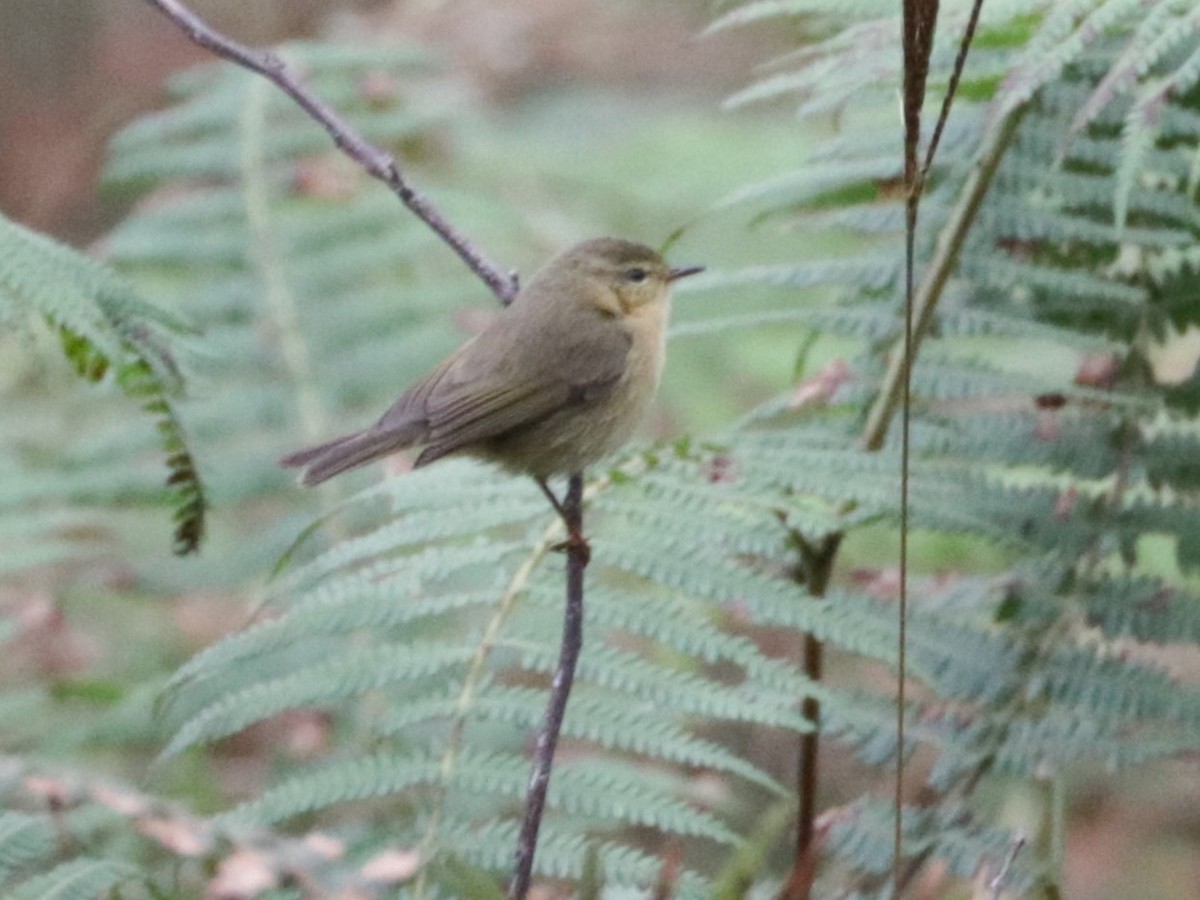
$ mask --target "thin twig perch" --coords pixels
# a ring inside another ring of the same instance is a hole
[[[585,543],[567,541],[566,546],[566,606],[559,658],[552,682],[550,698],[536,747],[534,763],[526,798],[525,811],[517,846],[514,875],[508,890],[508,900],[524,900],[530,884],[533,862],[555,751],[583,640],[583,578],[588,559],[588,549]],[[561,509],[568,534],[582,534],[583,476],[577,473],[571,476]]]

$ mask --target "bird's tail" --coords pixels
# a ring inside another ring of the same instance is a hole
[[[404,428],[374,428],[348,435],[286,455],[279,460],[280,465],[287,468],[306,468],[301,480],[304,485],[317,485],[341,473],[379,459],[412,445],[419,438],[421,429],[415,426]]]

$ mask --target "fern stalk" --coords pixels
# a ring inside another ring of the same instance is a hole
[[[562,531],[562,523],[556,518],[545,530],[526,558],[513,573],[500,598],[474,653],[454,706],[455,714],[445,748],[439,762],[439,788],[434,797],[427,827],[420,845],[421,858],[427,861],[437,843],[439,830],[445,813],[446,788],[455,770],[461,752],[464,731],[487,671],[487,661],[499,641],[502,631],[516,609],[518,600],[540,564],[557,543]],[[423,867],[414,884],[415,900],[423,900],[429,887],[427,870]]]
[[[813,727],[800,735],[797,771],[796,841],[792,869],[781,897],[785,899],[808,897],[816,867],[816,793],[818,781],[821,706],[818,698],[811,694],[803,698],[800,712]],[[835,532],[827,535],[815,546],[797,530],[790,529],[790,539],[801,558],[794,574],[795,581],[807,588],[809,596],[816,600],[824,599],[844,532]],[[802,666],[805,675],[814,685],[822,680],[824,642],[811,632],[804,632]]]
[[[278,328],[280,347],[287,372],[296,389],[296,402],[303,434],[306,440],[314,442],[327,432],[323,407],[312,377],[313,369],[311,355],[300,326],[296,299],[287,282],[284,261],[277,245],[271,221],[271,202],[264,155],[264,136],[268,95],[265,82],[255,81],[249,85],[240,116],[241,151],[240,158],[246,219],[252,238],[251,256],[261,273],[266,300]]]
[[[992,121],[981,143],[979,155],[939,236],[936,248],[914,297],[911,355],[914,361],[922,339],[929,330],[938,302],[949,279],[955,269],[961,249],[1001,162],[1016,133],[1025,105],[1011,107],[999,118]],[[882,447],[892,419],[901,400],[904,388],[904,376],[910,361],[899,347],[894,347],[879,391],[869,412],[860,443],[865,450],[877,450]]]

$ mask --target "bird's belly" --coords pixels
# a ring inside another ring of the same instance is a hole
[[[476,455],[498,463],[511,471],[531,474],[542,479],[579,472],[610,454],[628,441],[647,411],[656,391],[662,364],[653,358],[641,360],[632,353],[626,373],[605,397],[561,410],[542,421],[516,429],[479,447]]]

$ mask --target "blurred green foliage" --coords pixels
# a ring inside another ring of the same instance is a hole
[[[771,100],[802,112],[682,110],[683,98],[562,85],[492,116],[453,95],[454,76],[423,52],[302,44],[285,48],[326,96],[389,148],[447,215],[499,260],[527,272],[558,247],[603,231],[670,246],[673,261],[707,263],[710,275],[677,297],[671,359],[651,439],[594,475],[588,642],[538,863],[541,876],[640,897],[678,853],[675,896],[770,896],[788,868],[781,826],[802,696],[821,700],[829,827],[822,890],[886,895],[891,811],[869,790],[899,752],[910,754],[930,802],[906,815],[908,864],[944,863],[948,895],[999,865],[1012,838],[997,808],[1013,784],[1034,786],[1029,823],[1061,829],[1063,793],[1081,771],[1132,769],[1196,749],[1200,706],[1194,685],[1164,675],[1160,662],[1196,643],[1196,438],[1189,383],[1169,390],[1150,371],[1154,343],[1194,323],[1196,90],[1182,85],[1190,44],[1150,59],[1151,28],[1179,24],[1166,3],[1147,26],[1110,2],[1095,5],[1112,36],[1094,45],[1076,38],[1097,21],[1014,1],[991,9],[923,211],[923,260],[947,227],[997,123],[1013,126],[915,372],[913,699],[908,745],[896,746],[889,674],[895,659],[896,445],[862,453],[857,438],[898,331],[900,213],[893,85],[900,56],[873,5],[797,1],[739,6],[743,19],[779,17],[830,39],[785,59],[734,103]],[[21,591],[53,590],[47,606],[13,602],[6,625],[32,661],[5,675],[0,878],[34,895],[74,883],[136,882],[199,896],[216,863],[254,846],[279,882],[298,874],[323,890],[364,886],[373,853],[418,850],[430,863],[403,895],[450,896],[505,870],[558,629],[557,524],[532,486],[462,462],[383,482],[366,472],[321,492],[300,492],[273,463],[280,452],[374,418],[399,390],[491,313],[494,301],[394,199],[330,150],[327,136],[266,84],[223,66],[176,78],[170,107],[135,124],[114,141],[106,191],[133,212],[103,243],[123,282],[175,313],[132,304],[118,325],[193,323],[155,341],[188,391],[172,405],[213,502],[210,542],[201,560],[167,558],[155,433],[108,376],[86,395],[43,361],[57,353],[43,334],[6,355],[1,529],[33,547],[11,555]],[[1013,889],[1054,891],[1063,879],[1051,840],[1021,855],[1009,876]],[[799,548],[847,534],[827,597],[808,595]],[[790,657],[806,632],[826,642],[831,661],[825,682],[805,680]],[[100,769],[133,778],[166,746],[147,793],[95,789]],[[936,58],[943,81],[961,8],[951,4]],[[83,258],[32,278],[52,300]],[[291,832],[324,829],[345,855],[319,853]],[[33,258],[12,239],[0,245],[0,275]],[[82,302],[49,321],[81,334]],[[1141,63],[1123,100],[1108,75]],[[1130,116],[1157,96],[1167,110],[1160,122]],[[5,317],[47,310],[17,292]],[[55,843],[60,807],[77,846]]]

